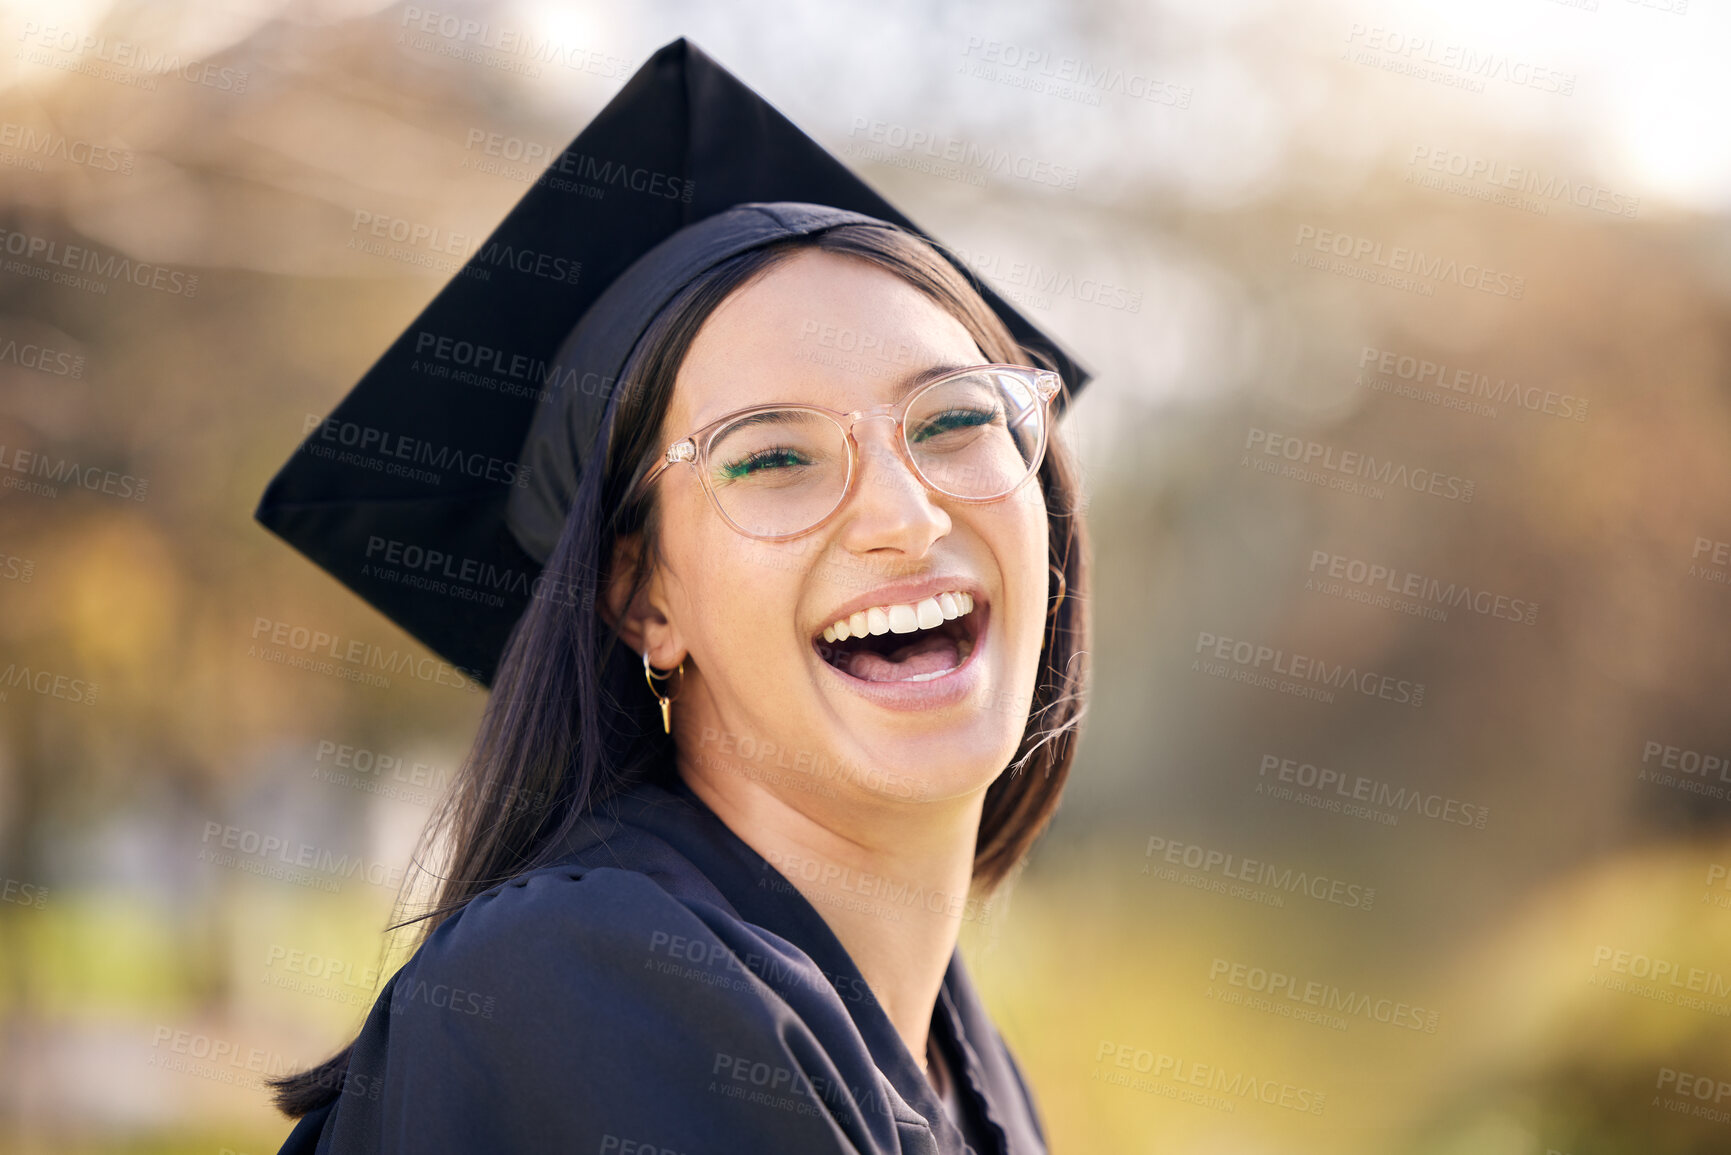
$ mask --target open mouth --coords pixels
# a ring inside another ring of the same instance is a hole
[[[972,593],[950,591],[916,602],[872,607],[828,626],[812,643],[825,662],[847,675],[868,682],[922,682],[942,677],[965,664],[983,630],[985,603],[976,604]]]

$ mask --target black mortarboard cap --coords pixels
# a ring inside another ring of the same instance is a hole
[[[864,216],[928,236],[765,101],[685,39],[659,49],[553,163],[448,284],[324,420],[316,425],[264,492],[254,517],[437,653],[489,685],[509,632],[533,597],[550,542],[549,510],[569,495],[583,431],[598,432],[616,373],[636,336],[611,353],[572,375],[569,343],[581,321],[632,295],[609,291],[640,261],[690,270],[691,260],[669,260],[664,243],[692,225],[727,213],[756,244]],[[1091,376],[1071,355],[956,261],[1017,340],[1060,373],[1073,396]],[[556,424],[578,443],[564,455],[564,478],[545,441]],[[742,249],[737,232],[707,247],[727,254]],[[728,213],[739,206],[761,204],[767,214]]]

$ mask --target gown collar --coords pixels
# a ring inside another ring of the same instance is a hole
[[[693,864],[736,915],[790,942],[813,960],[837,990],[870,991],[853,960],[820,913],[791,882],[728,827],[674,771],[631,786],[601,803],[597,810],[623,825],[648,832]],[[951,954],[931,1021],[956,1060],[950,1066],[962,1100],[986,1126],[979,1155],[1042,1153],[1045,1147],[1012,1121],[1013,1108],[1000,1098],[1018,1090],[1007,1077],[1007,1062],[988,1061],[981,1050],[995,1047],[988,1016],[971,981],[958,946]],[[963,1153],[963,1140],[934,1089],[880,1005],[869,997],[842,999],[874,1062],[904,1101],[930,1123],[943,1155]],[[573,846],[571,856],[596,865],[630,865],[629,851],[608,831],[604,856],[595,856],[607,823],[590,827],[589,847]]]

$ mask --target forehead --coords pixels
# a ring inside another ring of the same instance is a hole
[[[986,360],[965,327],[949,312],[899,276],[862,259],[806,249],[782,261],[722,302],[701,327],[677,376],[668,419],[677,432],[699,427],[735,409],[772,402],[797,402],[850,411],[896,398],[902,385],[934,367],[976,364]]]

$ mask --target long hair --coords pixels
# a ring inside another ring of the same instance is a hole
[[[427,909],[395,924],[393,930],[419,922],[417,945],[477,894],[557,860],[561,844],[602,799],[672,763],[672,739],[663,734],[657,706],[643,684],[641,663],[600,613],[616,541],[634,533],[641,544],[631,575],[631,598],[644,588],[660,559],[658,508],[652,487],[629,506],[623,500],[664,445],[662,427],[678,371],[701,325],[729,295],[802,249],[813,248],[870,262],[902,278],[961,322],[990,362],[1025,363],[1031,359],[963,274],[924,240],[893,226],[852,224],[750,250],[710,269],[669,302],[647,328],[608,399],[599,437],[606,445],[600,468],[586,468],[546,570],[574,599],[534,598],[509,637],[471,751],[421,838],[422,853],[442,845],[445,857]],[[1048,513],[1049,563],[1063,575],[1063,595],[1048,622],[1034,698],[1016,756],[987,790],[975,849],[973,886],[987,895],[1005,881],[1050,821],[1074,760],[1087,683],[1090,631],[1088,537],[1082,514],[1080,475],[1063,439],[1055,429],[1037,477]],[[293,1118],[317,1109],[341,1093],[353,1043],[324,1063],[271,1081],[279,1109]]]

